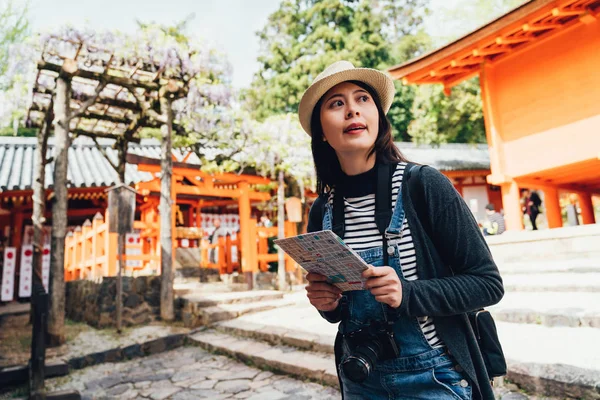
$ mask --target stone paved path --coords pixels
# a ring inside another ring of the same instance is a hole
[[[47,387],[51,390],[61,390],[72,389],[79,390],[84,400],[96,399],[100,400],[117,399],[148,399],[159,400],[166,399],[181,400],[206,399],[299,400],[317,399],[324,400],[340,399],[339,390],[313,383],[305,382],[251,367],[227,357],[213,354],[196,347],[185,347],[157,355],[120,363],[108,363],[72,372],[69,377],[47,380]]]
[[[80,392],[83,400],[144,399],[160,400],[164,399],[181,400],[206,399],[297,400],[338,400],[341,396],[337,389],[310,382],[306,382],[254,368],[227,357],[210,353],[197,347],[185,347],[148,357],[120,363],[107,363],[72,372],[70,376],[46,380],[48,391],[74,389]],[[547,398],[530,397],[520,393],[514,385],[505,385],[495,390],[497,399],[506,400],[534,400]]]

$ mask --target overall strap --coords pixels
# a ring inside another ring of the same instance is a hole
[[[377,164],[377,177],[375,199],[375,220],[378,230],[383,238],[383,248],[384,264],[388,265],[387,240],[385,233],[388,226],[391,220],[392,212],[392,203],[391,199],[392,195],[391,179],[394,170],[395,164]],[[343,239],[345,234],[344,194],[336,190],[333,200],[333,214],[332,229],[335,234]]]
[[[392,192],[391,183],[393,171],[395,170],[396,164],[377,164],[377,177],[375,197],[375,220],[378,230],[382,236],[383,244],[382,249],[384,265],[389,265],[389,256],[387,248],[387,243],[386,230],[391,220],[392,212],[391,194]],[[337,191],[334,192],[332,229],[340,238],[344,239],[345,229],[344,200],[343,193]],[[388,318],[388,314],[395,315],[391,308],[381,303],[382,308],[385,321],[389,324],[393,324],[393,319]]]
[[[389,265],[389,258],[387,242],[386,230],[391,220],[392,215],[391,192],[392,194],[391,181],[391,176],[392,170],[390,164],[379,164],[377,170],[377,178],[375,200],[375,221],[378,229],[382,237],[383,242],[382,247],[383,251],[384,265]]]

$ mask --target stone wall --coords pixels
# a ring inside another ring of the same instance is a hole
[[[66,317],[72,320],[86,323],[97,328],[112,327],[116,326],[116,277],[105,277],[101,283],[83,280],[79,281],[71,281],[66,283]],[[160,314],[160,276],[144,276],[136,278],[123,277],[123,301],[122,322],[123,326],[130,326],[147,324],[157,319]]]

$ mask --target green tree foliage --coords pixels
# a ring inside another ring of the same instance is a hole
[[[28,2],[22,3],[11,0],[0,1],[0,135],[12,135],[14,131],[13,122],[23,118],[27,94],[26,86],[24,82],[27,74],[27,68],[23,68],[21,61],[27,59],[27,51],[22,50],[29,37]],[[19,125],[18,136],[22,133]]]
[[[422,85],[417,87],[415,93],[411,111],[413,119],[408,128],[408,132],[414,141],[421,143],[437,144],[446,143],[485,143],[486,139],[479,82],[479,78],[473,78],[452,88],[450,97],[444,94],[441,85]],[[460,0],[457,4],[453,4],[453,8],[437,10],[437,14],[432,18],[445,26],[448,33],[443,39],[444,44],[487,23],[523,3],[523,0]],[[424,47],[436,42],[435,48],[443,43],[433,38],[429,38]]]
[[[428,0],[377,1],[373,0],[284,0],[277,11],[271,14],[266,25],[258,34],[261,44],[261,52],[258,59],[261,68],[254,78],[251,89],[243,94],[246,106],[259,121],[271,115],[296,112],[302,94],[317,75],[330,64],[339,60],[348,60],[358,67],[383,69],[417,55],[422,49],[418,40],[423,38],[419,28],[426,13]],[[391,116],[397,132],[406,132],[410,115],[413,90],[398,86],[397,107]],[[392,44],[400,42],[405,37],[403,44],[396,49]]]
[[[14,0],[7,0],[0,8],[0,76],[4,76],[7,70],[11,47],[13,44],[21,42],[29,34],[28,3],[21,7],[15,4]],[[0,90],[5,88],[9,84],[2,79],[0,82]]]
[[[485,143],[486,139],[480,94],[479,79],[475,78],[464,82],[453,88],[450,96],[444,95],[442,85],[430,85],[420,86],[416,91],[413,109],[414,119],[407,130],[414,142],[430,144],[455,143]]]
[[[442,27],[438,37],[434,38],[434,43],[437,48],[462,36],[488,23],[525,2],[525,0],[456,0],[458,1],[448,2],[433,13],[432,19],[434,23]]]

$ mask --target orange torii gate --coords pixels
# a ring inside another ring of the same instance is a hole
[[[256,185],[272,184],[271,180],[260,176],[229,173],[210,174],[200,170],[200,165],[187,163],[184,157],[183,162],[173,161],[173,181],[171,197],[176,204],[188,204],[195,210],[196,226],[201,226],[201,208],[206,207],[228,205],[237,203],[240,222],[240,230],[237,236],[237,241],[241,249],[240,267],[242,272],[247,273],[257,272],[259,263],[264,257],[258,255],[256,242],[258,237],[256,221],[251,218],[251,203],[268,201],[272,197],[269,193],[257,191]],[[136,191],[144,198],[144,203],[140,208],[141,214],[141,223],[136,226],[142,230],[142,236],[154,236],[152,232],[157,232],[159,228],[158,217],[158,197],[160,193],[160,178],[156,176],[153,180],[136,184]],[[133,154],[129,154],[126,161],[130,164],[136,164],[139,171],[149,172],[155,174],[161,171],[160,160]],[[173,207],[172,222],[173,232],[176,232],[176,207]],[[286,229],[286,233],[295,234],[295,229]],[[177,248],[177,242],[174,235],[173,246]]]

